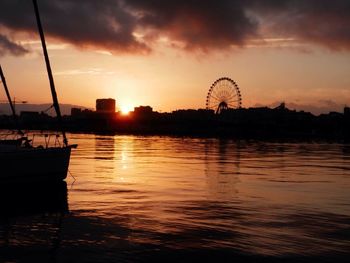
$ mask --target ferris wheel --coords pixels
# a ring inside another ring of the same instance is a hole
[[[208,92],[206,100],[206,109],[210,110],[214,110],[216,114],[218,114],[227,109],[237,109],[241,108],[242,101],[242,97],[238,86],[235,81],[229,78],[225,77],[217,80],[213,83]]]

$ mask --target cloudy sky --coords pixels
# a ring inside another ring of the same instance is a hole
[[[41,17],[46,36],[60,102],[93,107],[96,98],[109,97],[116,98],[118,107],[131,107],[141,105],[151,105],[157,111],[169,111],[182,108],[203,108],[209,87],[218,78],[225,76],[232,78],[239,84],[243,98],[243,106],[273,105],[284,101],[292,108],[311,110],[315,113],[340,109],[350,104],[350,0],[159,0],[38,0]],[[33,103],[44,103],[50,101],[49,87],[36,26],[32,2],[27,0],[0,0],[0,61],[13,97]],[[6,98],[2,91],[0,99]]]

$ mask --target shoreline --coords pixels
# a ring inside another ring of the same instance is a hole
[[[241,136],[233,135],[225,134],[227,135],[211,134],[201,134],[190,132],[185,133],[165,132],[132,132],[104,130],[64,130],[70,134],[91,134],[103,136],[125,136],[148,137],[162,137],[179,138],[202,139],[230,140],[242,141],[247,142],[256,142],[279,143],[315,143],[338,144],[350,144],[350,138],[344,138],[313,136],[304,137],[298,136],[263,136],[259,135],[255,136]],[[60,133],[55,129],[37,129],[32,128],[28,129],[24,129],[25,132],[30,133],[38,133],[42,134],[49,133]],[[15,135],[16,129],[12,128],[2,128],[1,126],[0,131],[0,136],[2,131],[9,131]]]

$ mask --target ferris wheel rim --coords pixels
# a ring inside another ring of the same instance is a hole
[[[221,77],[213,82],[208,91],[206,99],[206,109],[212,109],[216,107],[219,107],[220,103],[225,103],[229,109],[237,109],[241,108],[242,104],[242,98],[241,93],[239,87],[235,81],[231,78],[227,77]],[[215,105],[210,105],[212,101],[217,101],[211,104]],[[218,86],[221,82],[222,85]]]

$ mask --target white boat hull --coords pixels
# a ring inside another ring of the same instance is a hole
[[[71,146],[66,147],[40,148],[28,148],[6,149],[7,148],[0,149],[0,183],[5,182],[22,182],[45,181],[61,181],[65,179],[67,175],[71,150]]]

